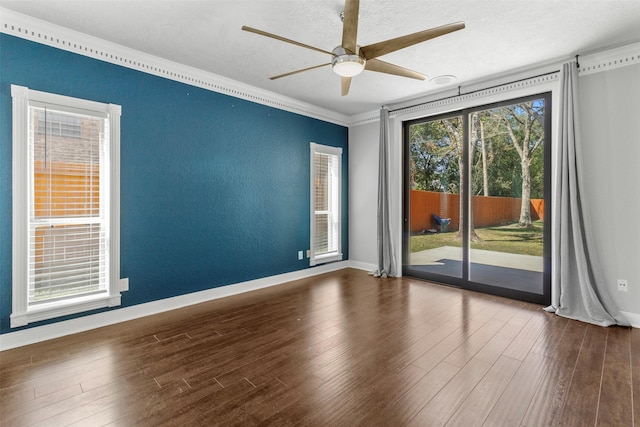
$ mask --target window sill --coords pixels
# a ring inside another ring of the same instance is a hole
[[[35,322],[83,312],[101,308],[119,306],[121,303],[121,296],[119,293],[114,295],[109,295],[103,294],[80,297],[72,300],[47,303],[30,308],[24,313],[11,313],[11,327],[20,327]]]
[[[310,266],[313,266],[332,262],[341,261],[342,261],[343,257],[343,253],[330,253],[332,254],[328,254],[314,257],[310,261]]]

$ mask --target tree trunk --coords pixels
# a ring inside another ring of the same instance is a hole
[[[524,227],[532,227],[530,203],[531,199],[531,174],[530,170],[531,162],[531,156],[533,152],[541,143],[543,139],[539,140],[533,148],[529,146],[532,134],[532,115],[526,105],[525,108],[528,112],[523,122],[520,123],[523,125],[523,132],[522,141],[519,141],[510,125],[506,116],[502,116],[511,141],[519,156],[521,161],[521,176],[522,180],[521,203],[521,208],[519,222],[519,226]]]
[[[483,192],[484,196],[489,196],[488,168],[487,149],[485,138],[484,125],[482,120],[479,120],[480,129],[480,133],[482,152],[483,174]]]
[[[468,196],[464,190],[463,191],[464,186],[463,185],[466,178],[462,171],[463,171],[462,167],[463,165],[462,156],[460,156],[458,161],[460,170],[460,186],[459,209],[459,214],[458,229],[457,238],[463,238],[463,231],[462,227],[464,223],[464,199]],[[470,241],[477,242],[482,240],[477,234],[475,230],[473,212],[473,198],[471,195],[469,205],[469,235]]]
[[[443,122],[451,139],[456,142],[457,152],[458,167],[460,179],[459,184],[459,198],[460,202],[457,238],[462,238],[463,234],[462,225],[463,227],[464,203],[464,197],[469,197],[464,190],[464,185],[467,178],[464,172],[466,169],[463,164],[463,145],[464,139],[462,133],[456,130],[450,121],[446,119]],[[473,221],[473,208],[472,199],[470,198],[470,241],[482,241],[476,233]],[[472,158],[474,146],[477,141],[477,126],[473,125],[473,130],[471,131],[470,146],[470,158]],[[472,115],[472,123],[475,117],[477,120],[477,114]]]
[[[531,186],[530,163],[530,159],[524,159],[521,161],[522,167],[522,182],[521,209],[520,213],[519,226],[524,227],[532,227],[530,204],[531,198]]]
[[[474,113],[471,117],[471,126],[469,142],[469,157],[470,161],[468,163],[469,168],[467,169],[470,174],[472,160],[474,157],[475,147],[477,143],[479,129],[477,124],[479,120],[477,113]],[[464,194],[464,196],[469,198],[469,237],[470,241],[477,242],[482,240],[477,234],[475,230],[473,210],[473,193],[471,187],[471,182],[470,177],[464,177],[464,180],[469,180],[469,194]],[[463,201],[462,192],[461,190],[460,205],[460,220],[459,224],[463,225]],[[461,188],[462,190],[463,179],[462,172],[461,175]],[[459,230],[460,237],[462,237],[462,230]],[[462,166],[462,162],[460,159],[460,166]]]
[[[463,231],[464,211],[464,188],[465,176],[463,167],[464,163],[463,160],[463,156],[462,143],[458,146],[460,147],[458,159],[459,174],[460,178],[459,187],[459,213],[458,228],[457,237],[461,239],[463,235]]]

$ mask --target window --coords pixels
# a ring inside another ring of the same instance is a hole
[[[81,133],[82,129],[80,116],[60,113],[45,110],[40,114],[36,113],[34,118],[37,117],[38,129],[38,134],[43,135],[56,136],[72,138],[81,138]]]
[[[341,185],[342,149],[311,143],[311,248],[310,265],[315,265],[333,261],[342,260],[341,243]]]
[[[99,308],[119,305],[119,166],[120,106],[105,104],[41,92],[12,85],[13,109],[13,274],[11,327],[22,326],[32,322]]]

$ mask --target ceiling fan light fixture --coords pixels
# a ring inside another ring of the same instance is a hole
[[[338,47],[333,50],[334,56],[332,59],[332,68],[335,73],[342,77],[353,77],[359,74],[364,70],[366,59],[358,55],[349,53],[341,47]]]

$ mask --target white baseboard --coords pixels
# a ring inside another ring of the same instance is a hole
[[[640,328],[640,314],[633,313],[629,312],[622,312],[620,313],[626,317],[626,318],[630,323],[632,327],[636,328]]]
[[[8,350],[14,348],[52,339],[159,313],[229,296],[247,292],[346,268],[354,268],[370,272],[376,270],[376,265],[357,261],[342,261],[288,273],[220,287],[170,298],[155,301],[130,307],[126,307],[101,313],[0,335],[0,351]],[[625,312],[621,312],[629,321],[633,327],[640,328],[640,314]]]
[[[376,270],[378,267],[374,264],[367,263],[358,261],[349,261],[351,269],[352,268],[353,268],[366,271],[368,272],[372,272]]]
[[[126,321],[212,300],[264,288],[329,272],[351,267],[349,260],[322,265],[288,273],[210,289],[202,291],[109,311],[45,325],[0,335],[0,351],[6,350],[81,332]]]

